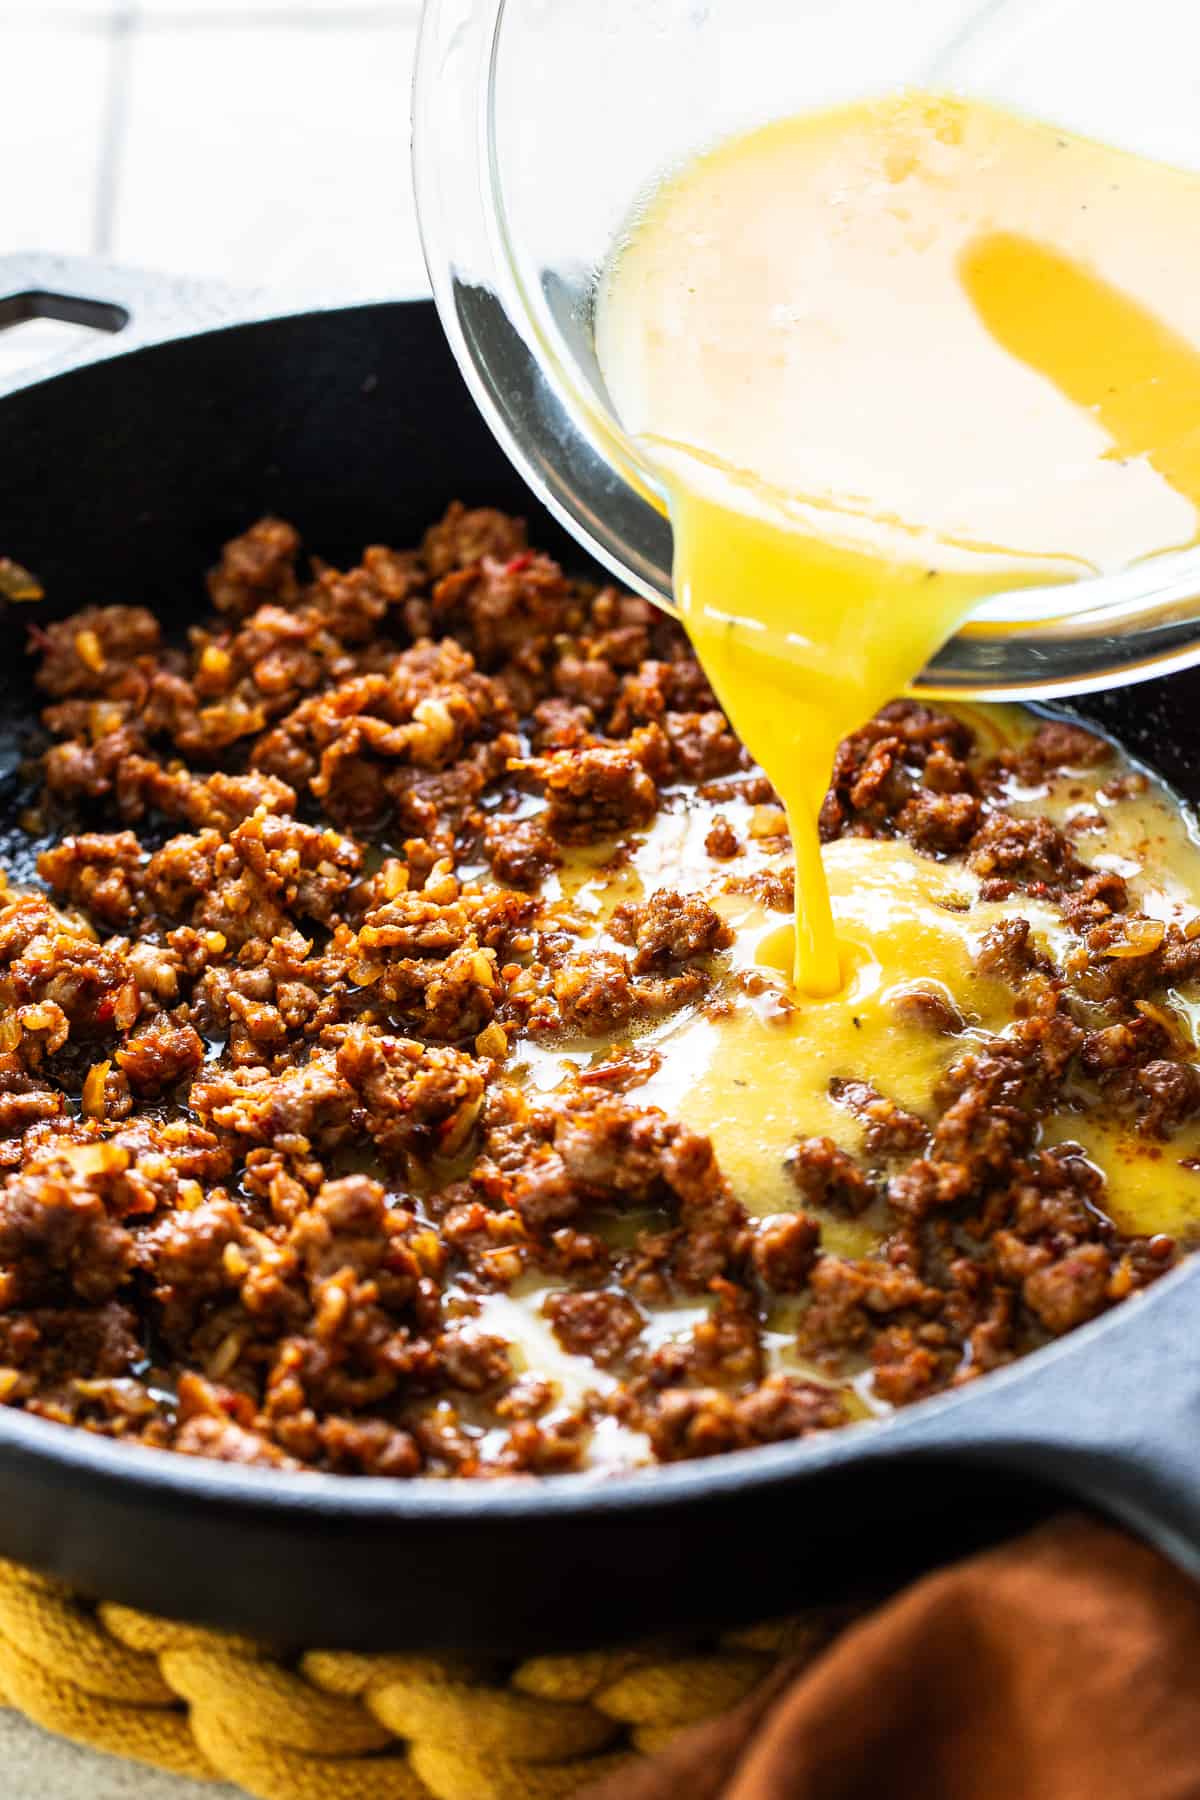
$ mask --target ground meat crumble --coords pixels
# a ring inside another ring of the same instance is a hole
[[[1134,913],[1122,877],[1089,867],[1066,832],[1005,808],[1008,783],[1105,762],[1106,743],[1062,721],[989,755],[958,718],[894,703],[841,745],[821,820],[823,835],[903,835],[925,856],[962,858],[988,899],[1029,895],[1059,907],[1078,947],[1065,971],[1038,955],[1020,916],[988,935],[979,966],[1017,996],[1013,1030],[984,1041],[935,993],[906,995],[908,1016],[955,1046],[933,1117],[919,1120],[857,1075],[831,1093],[861,1132],[860,1154],[805,1136],[788,1157],[796,1210],[752,1219],[703,1135],[630,1096],[657,1056],[631,1043],[544,1096],[507,1077],[516,1045],[566,1031],[610,1031],[705,999],[731,932],[707,901],[670,887],[616,909],[609,950],[588,950],[568,909],[540,897],[570,847],[608,845],[648,826],[671,793],[772,809],[678,630],[641,600],[569,579],[503,514],[454,506],[412,552],[372,547],[351,571],[304,563],[293,527],[268,518],[228,545],[208,581],[213,614],[177,645],[141,606],[97,606],[31,632],[49,745],[39,765],[42,891],[0,896],[0,1399],[46,1418],[162,1448],[264,1466],[404,1476],[537,1474],[581,1467],[598,1423],[617,1418],[665,1461],[791,1438],[843,1424],[845,1372],[871,1368],[877,1398],[898,1405],[981,1375],[1123,1300],[1177,1260],[1173,1241],[1122,1235],[1104,1212],[1103,1175],[1070,1143],[1039,1147],[1038,1123],[1079,1080],[1156,1143],[1200,1110],[1200,1077],[1153,1002],[1166,986],[1200,974],[1200,938]],[[534,1276],[553,1281],[542,1315],[561,1347],[595,1365],[595,1387],[570,1406],[484,1322],[488,1299]],[[712,814],[706,849],[730,867],[728,887],[789,908],[786,877],[739,873],[744,833]],[[811,1378],[768,1368],[764,1328],[781,1295],[791,1300]],[[857,1260],[823,1248],[820,1215],[881,1220],[880,1252]],[[691,1332],[656,1345],[644,1328],[655,1305],[705,1302]]]

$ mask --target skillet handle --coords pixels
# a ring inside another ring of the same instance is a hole
[[[290,310],[276,298],[268,300],[259,290],[238,290],[217,282],[179,278],[117,266],[93,258],[42,253],[18,253],[0,256],[0,333],[29,319],[49,318],[91,327],[91,334],[73,348],[21,368],[10,376],[0,375],[0,394],[119,352],[166,339],[274,315]]]
[[[956,1458],[1032,1478],[1109,1513],[1155,1545],[1194,1578],[1200,1578],[1200,1258],[1196,1258],[1165,1279],[1160,1287],[1125,1304],[1099,1325],[1046,1351],[1023,1369],[993,1375],[972,1400],[979,1412],[953,1448]],[[936,1447],[929,1439],[922,1447],[927,1454]],[[918,1427],[919,1407],[909,1416]]]

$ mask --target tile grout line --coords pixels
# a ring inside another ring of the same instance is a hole
[[[136,0],[129,0],[115,11],[108,24],[110,46],[104,109],[101,126],[91,249],[95,256],[108,256],[112,250],[118,192],[129,111],[129,92],[133,32],[138,21]]]
[[[310,8],[299,6],[282,9],[249,1],[238,6],[233,0],[211,0],[211,4],[182,4],[175,10],[149,12],[135,4],[116,3],[111,11],[101,14],[82,7],[47,13],[38,0],[0,0],[0,22],[20,24],[50,31],[77,29],[108,34],[122,13],[136,13],[138,26],[151,31],[197,28],[237,31],[243,28],[287,30],[357,28],[414,22],[420,15],[422,0],[360,0],[345,8],[327,4]]]

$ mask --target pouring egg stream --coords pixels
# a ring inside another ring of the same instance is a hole
[[[845,989],[862,946],[838,924],[820,851],[817,819],[838,740],[908,684],[986,596],[1108,572],[1195,542],[1200,534],[1200,286],[1193,274],[1200,178],[973,100],[911,92],[778,121],[719,145],[670,176],[641,207],[614,252],[597,294],[596,350],[615,408],[665,493],[675,534],[675,590],[680,613],[723,708],[785,804],[796,863],[796,924],[759,944],[759,960],[788,968],[803,994],[826,998]]]

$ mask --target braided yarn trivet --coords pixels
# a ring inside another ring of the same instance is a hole
[[[117,1605],[82,1603],[61,1583],[0,1560],[0,1703],[18,1709],[39,1725],[86,1746],[195,1778],[231,1782],[259,1800],[561,1800],[633,1756],[659,1750],[682,1728],[728,1709],[749,1693],[781,1657],[816,1655],[846,1615],[820,1610],[723,1635],[707,1647],[664,1638],[633,1647],[527,1659],[515,1665],[469,1656],[370,1655],[314,1650],[286,1661],[249,1639],[176,1623]]]

